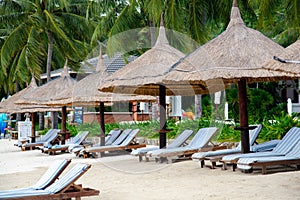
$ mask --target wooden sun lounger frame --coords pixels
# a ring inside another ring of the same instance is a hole
[[[23,146],[22,144],[21,149],[22,151],[26,151],[27,147],[28,148],[31,150],[35,149],[35,147],[41,147],[45,144],[43,143],[26,143],[26,146]],[[59,142],[59,138],[60,130],[57,134],[57,136],[51,141],[49,142],[52,144],[58,143]],[[53,130],[55,130],[54,128]]]
[[[300,170],[300,159],[293,159],[291,160],[278,160],[274,161],[260,162],[256,162],[249,164],[252,168],[251,170],[253,170],[253,167],[261,167],[262,169],[262,174],[267,174],[267,168],[268,166],[285,165],[283,166],[292,165],[296,165],[298,170]]]
[[[146,147],[146,144],[142,143],[144,144],[139,144],[135,142],[132,142],[132,143],[126,146],[111,146],[110,148],[106,148],[102,150],[99,149],[93,150],[92,149],[87,152],[84,152],[83,155],[84,158],[88,158],[92,153],[99,153],[107,151],[113,151],[133,149],[141,148]],[[104,145],[103,147],[105,147]]]
[[[97,196],[101,193],[99,192],[101,191],[89,188],[83,188],[81,184],[76,185],[75,182],[77,180],[92,166],[90,165],[88,165],[88,166],[83,173],[79,176],[71,183],[62,190],[59,192],[54,194],[50,194],[37,196],[29,196],[13,198],[8,198],[11,200],[57,200],[67,199],[76,198],[74,199],[79,200],[82,198],[80,197],[93,196]]]

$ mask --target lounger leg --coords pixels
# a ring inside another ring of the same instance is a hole
[[[149,157],[145,157],[147,163],[148,161],[149,163]]]
[[[212,166],[212,169],[215,169],[216,165],[216,162],[214,161],[211,162]]]
[[[205,164],[205,161],[203,160],[200,161],[201,168],[203,168]]]
[[[235,163],[233,163],[233,171],[235,171],[237,167],[237,164]]]
[[[227,163],[225,162],[224,161],[222,169],[225,170],[227,170]]]
[[[141,162],[143,160],[141,155],[139,155],[139,162]]]
[[[297,165],[297,170],[300,170],[300,165]]]
[[[266,166],[262,166],[262,174],[266,174]]]

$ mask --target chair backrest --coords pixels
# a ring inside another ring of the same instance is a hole
[[[128,136],[132,130],[133,129],[127,129],[123,131],[122,132],[118,138],[111,144],[113,145],[120,145]]]
[[[48,142],[49,143],[54,140],[58,137],[58,133],[61,131],[58,129],[53,129],[50,136],[49,136],[45,142],[47,143]]]
[[[186,143],[186,141],[193,133],[193,131],[191,130],[185,130],[180,134],[179,134],[173,142],[169,144],[166,148],[173,148],[182,146],[185,141]]]
[[[133,140],[138,134],[140,130],[139,129],[135,129],[133,130],[132,130],[126,138],[120,145],[121,146],[125,146],[129,145],[132,140],[133,142]]]
[[[300,140],[300,128],[296,127],[294,127],[290,129],[283,138],[279,142],[276,146],[272,151],[273,152],[284,154],[287,154]]]
[[[52,194],[58,193],[59,192],[65,189],[72,184],[86,172],[91,166],[92,165],[80,163],[77,164],[64,174],[55,182],[47,188],[44,190]]]
[[[58,177],[70,163],[72,161],[69,159],[65,159],[61,160],[55,160],[50,167],[39,180],[36,184],[31,187],[37,190],[45,189],[47,187],[55,181]]]
[[[78,144],[78,145],[80,144],[86,139],[90,132],[88,131],[79,131],[75,137],[71,139],[71,143],[74,144]]]
[[[189,144],[187,145],[189,148],[198,149],[206,146],[212,138],[217,132],[218,129],[215,127],[208,127],[206,128],[202,128],[198,130],[198,131]]]
[[[108,145],[110,145],[118,138],[121,133],[121,130],[111,130],[109,134],[107,135],[111,135],[110,136],[106,142],[105,143],[106,147]]]
[[[54,137],[52,136],[56,136],[57,138],[57,134],[61,131],[58,129],[52,129],[48,130],[46,134],[42,137],[40,141],[42,142],[46,142],[50,140],[52,138]]]
[[[286,154],[286,156],[291,157],[295,157],[300,158],[300,140],[293,148],[290,152]]]
[[[249,145],[252,146],[253,146],[262,128],[262,125],[260,124],[256,125],[252,125],[257,127],[256,128],[249,131]],[[241,143],[240,141],[237,147],[239,149],[241,149]]]

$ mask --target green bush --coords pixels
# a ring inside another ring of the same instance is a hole
[[[260,134],[260,138],[261,138],[265,141],[271,140],[274,139],[282,139],[289,129],[290,129],[295,126],[300,126],[298,119],[293,116],[290,116],[284,112],[281,112],[281,114],[277,116],[273,116],[273,118],[271,121],[267,120],[266,119],[263,123],[264,128],[265,126],[265,130]]]

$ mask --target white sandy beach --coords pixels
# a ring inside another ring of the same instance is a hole
[[[123,200],[132,200],[141,199],[152,200],[160,199],[164,200],[201,199],[300,199],[300,171],[284,171],[262,175],[259,170],[251,174],[246,174],[239,171],[224,170],[218,169],[212,170],[208,168],[201,169],[197,163],[189,160],[170,164],[163,164],[152,162],[138,162],[138,158],[128,155],[122,155],[93,159],[75,158],[75,154],[67,153],[52,156],[42,153],[39,150],[27,151],[22,152],[19,148],[13,145],[16,141],[12,140],[2,139],[0,142],[0,190],[4,190],[18,188],[27,187],[34,184],[49,166],[53,160],[65,158],[72,158],[72,164],[81,162],[92,164],[92,168],[76,182],[84,186],[100,190],[100,196],[84,198],[82,199]]]

